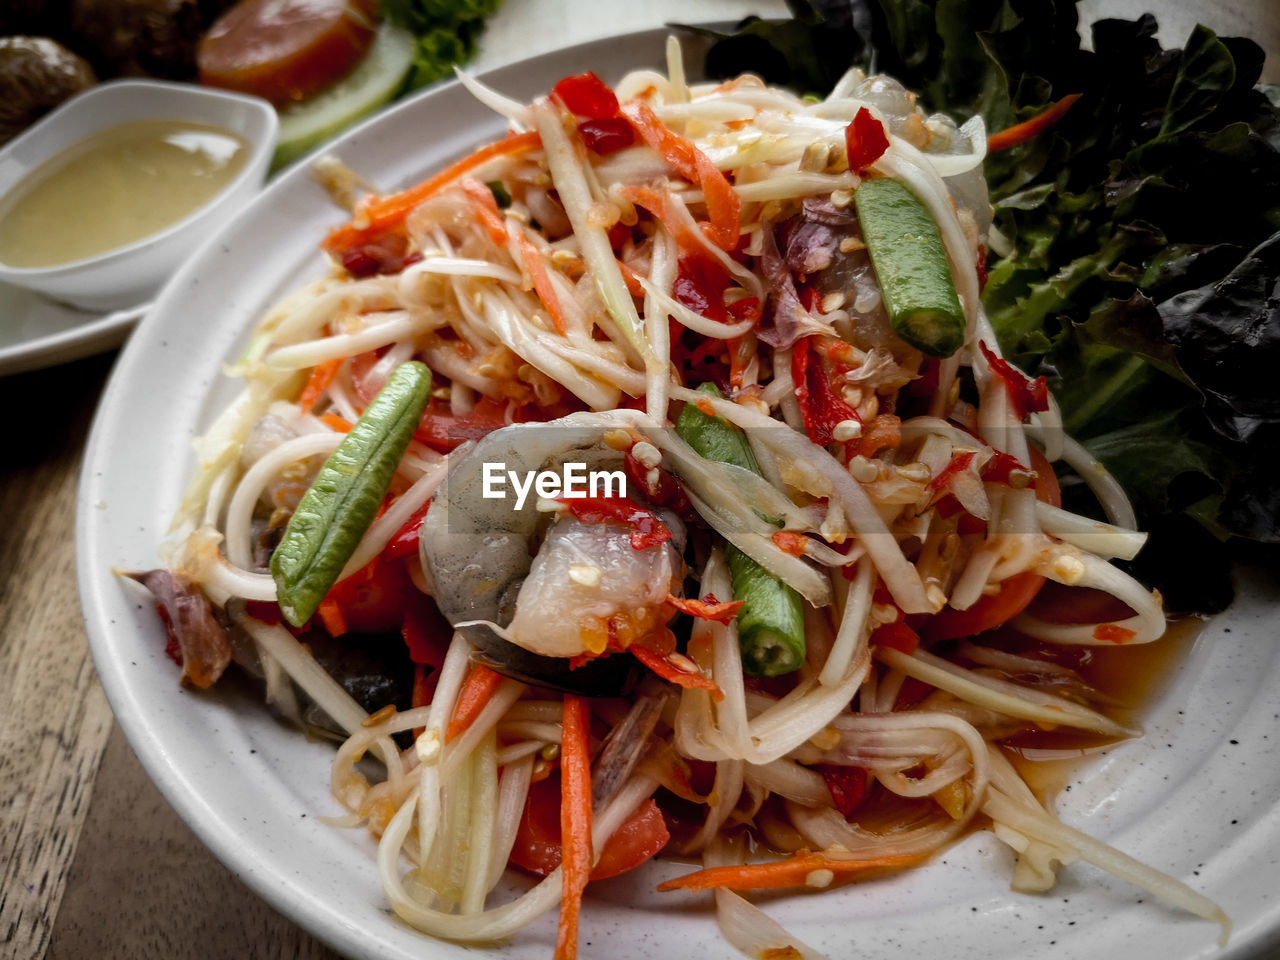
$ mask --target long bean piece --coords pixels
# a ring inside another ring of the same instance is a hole
[[[884,178],[865,181],[853,194],[864,238],[894,332],[905,341],[932,356],[949,357],[963,345],[966,323],[938,228],[926,207],[905,185],[893,179]]]
[[[430,369],[418,361],[401,364],[321,469],[290,519],[283,536],[272,555],[269,567],[277,585],[277,598],[285,619],[296,627],[306,624],[336,580],[375,516],[430,397],[432,378]]]
[[[805,655],[805,638],[802,599],[797,591],[785,584],[732,545],[726,545],[726,554],[734,590],[734,599],[744,602],[737,619],[744,671],[752,675],[770,677],[793,672],[802,665]],[[760,470],[744,433],[721,417],[709,416],[692,403],[687,403],[676,421],[676,432],[704,458],[732,464],[759,474]],[[699,390],[712,396],[722,396],[713,383],[700,385]]]

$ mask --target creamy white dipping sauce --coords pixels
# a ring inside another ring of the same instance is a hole
[[[0,213],[0,262],[19,268],[51,267],[85,259],[137,242],[185,218],[215,197],[240,171],[248,158],[248,143],[238,135],[216,126],[178,120],[131,121],[100,132],[65,150],[20,182]]]

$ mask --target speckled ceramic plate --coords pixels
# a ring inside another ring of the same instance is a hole
[[[79,581],[88,632],[100,677],[126,736],[161,791],[216,855],[270,903],[346,955],[374,958],[473,957],[487,952],[434,942],[396,921],[383,902],[368,835],[322,826],[315,817],[337,812],[326,791],[331,747],[303,740],[234,686],[205,694],[180,690],[173,665],[163,656],[164,634],[148,603],[111,569],[151,567],[192,465],[189,443],[234,393],[219,367],[245,344],[248,328],[265,305],[323,267],[315,244],[340,217],[302,168],[283,176],[171,282],[122,355],[101,406],[88,449],[78,516]],[[1280,752],[1280,667],[1275,586],[1259,576],[1243,576],[1238,603],[1204,631],[1147,717],[1145,738],[1113,748],[1079,771],[1058,805],[1064,820],[1188,882],[1222,904],[1237,924],[1227,951],[1218,953],[1216,926],[1176,912],[1085,864],[1068,868],[1051,896],[1022,896],[1009,892],[1010,855],[988,832],[976,833],[922,869],[828,893],[767,899],[765,908],[802,939],[834,958],[943,958],[950,960],[1111,957],[1139,960],[1274,956],[1280,941]],[[582,955],[616,959],[738,956],[716,931],[708,898],[652,892],[656,883],[689,868],[661,863],[593,887],[583,916]],[[501,131],[501,124],[456,87],[446,87],[404,104],[343,138],[335,149],[347,162],[385,188],[397,187]],[[592,68],[606,76],[661,61],[662,31],[593,43],[496,71],[489,80],[521,98],[546,89],[561,75]],[[492,954],[507,960],[547,960],[554,944],[555,917],[547,917]]]

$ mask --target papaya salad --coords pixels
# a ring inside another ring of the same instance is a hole
[[[364,193],[358,174],[327,158],[316,170],[351,217],[322,240],[330,271],[271,308],[233,369],[244,389],[196,443],[198,462],[161,569],[136,575],[154,594],[185,682],[209,687],[233,660],[264,682],[266,699],[281,715],[340,736],[330,780],[345,825],[376,835],[378,874],[395,915],[428,935],[463,942],[499,941],[558,908],[557,957],[574,957],[587,887],[663,853],[700,861],[658,887],[675,899],[710,890],[724,936],[749,956],[818,956],[745,897],[753,890],[817,891],[920,864],[979,826],[1011,848],[1014,890],[1050,891],[1060,867],[1082,859],[1228,932],[1224,911],[1181,882],[1061,822],[1029,785],[1017,738],[1052,731],[1101,745],[1139,733],[1082,671],[1082,650],[1152,643],[1166,631],[1160,598],[1119,568],[1144,545],[1124,490],[1063,430],[1052,394],[1006,361],[980,302],[986,252],[1008,248],[993,227],[981,165],[988,150],[1037,133],[1052,117],[988,138],[982,123],[926,114],[895,79],[850,71],[825,99],[801,98],[746,74],[726,83],[688,83],[673,39],[665,72],[633,71],[610,88],[593,73],[567,77],[529,104],[462,77],[474,95],[509,121],[509,134],[398,194]],[[1059,460],[1089,485],[1108,523],[1062,510],[1052,463]],[[349,680],[333,663],[391,645],[399,654]]]

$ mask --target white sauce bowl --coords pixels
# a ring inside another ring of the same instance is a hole
[[[266,100],[195,85],[146,80],[124,80],[96,85],[60,106],[0,150],[0,210],[7,209],[11,193],[31,174],[70,147],[99,132],[126,123],[151,120],[182,120],[220,127],[245,139],[249,149],[242,168],[217,195],[186,217],[145,238],[92,257],[52,266],[33,268],[16,267],[0,262],[0,280],[31,289],[74,306],[95,310],[110,310],[138,305],[149,300],[178,265],[235,214],[263,185],[275,144],[278,122],[274,109]]]

